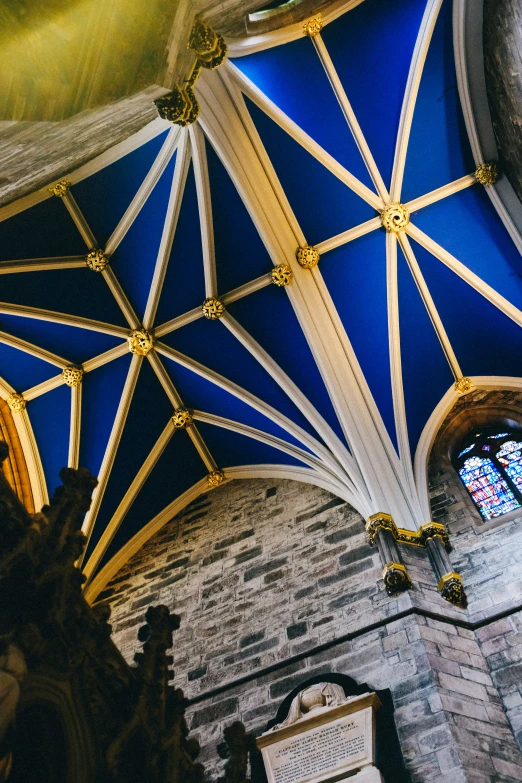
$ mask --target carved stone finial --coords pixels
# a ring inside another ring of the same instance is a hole
[[[403,564],[392,562],[385,565],[383,571],[382,576],[388,595],[394,595],[405,590],[412,588],[412,583],[406,568]]]
[[[203,302],[202,306],[202,310],[205,317],[210,320],[215,320],[221,318],[224,314],[226,309],[224,304],[218,299],[214,297],[209,297]]]
[[[193,424],[193,417],[189,410],[181,407],[175,410],[172,419],[173,424],[176,429],[185,429]]]
[[[491,162],[481,164],[476,168],[475,174],[476,180],[481,184],[488,186],[495,184],[498,180],[499,176],[499,172],[496,164]]]
[[[323,22],[320,16],[312,18],[305,23],[303,27],[303,32],[305,36],[312,38],[320,34],[323,27]]]
[[[393,203],[386,206],[386,207],[381,213],[381,221],[384,228],[390,232],[397,232],[405,229],[410,221],[410,214],[408,209],[405,205],[398,203]]]
[[[130,352],[137,355],[146,356],[152,350],[154,342],[153,338],[150,332],[144,329],[138,329],[140,330],[135,330],[130,333],[127,338]]]
[[[475,387],[473,383],[469,377],[462,377],[455,382],[454,387],[455,391],[463,395],[473,391]]]
[[[306,245],[307,246],[298,247],[296,251],[296,257],[299,264],[304,268],[310,269],[314,267],[319,263],[320,255],[315,247]]]
[[[196,19],[191,32],[188,44],[188,48],[195,52],[199,62],[204,67],[210,69],[214,69],[220,66],[225,60],[227,53],[227,46],[223,38],[214,31],[212,27],[200,19]]]
[[[62,378],[65,384],[71,387],[77,387],[81,385],[83,378],[84,372],[82,368],[74,366],[70,366],[62,369]]]
[[[438,589],[444,599],[455,605],[464,608],[467,606],[467,600],[461,576],[454,571],[443,576],[438,583]]]
[[[288,286],[291,282],[293,278],[293,274],[290,267],[284,264],[280,264],[272,269],[271,274],[271,280],[276,286],[281,287]]]
[[[210,472],[207,476],[207,484],[209,488],[213,488],[219,486],[225,480],[225,476],[224,471],[217,469],[219,470],[214,470]]]
[[[26,401],[21,394],[14,393],[9,395],[7,399],[7,403],[10,409],[14,413],[19,413],[26,409]]]
[[[56,197],[63,198],[69,190],[71,183],[65,179],[48,188],[49,192]]]
[[[109,262],[109,258],[104,251],[98,248],[94,248],[86,255],[85,260],[87,265],[90,270],[97,272],[101,272],[108,266]]]

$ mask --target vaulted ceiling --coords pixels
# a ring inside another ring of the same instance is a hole
[[[36,500],[43,503],[56,485],[62,465],[85,466],[100,478],[84,528],[89,539],[84,568],[97,590],[142,540],[208,487],[208,477],[284,476],[318,484],[352,503],[363,515],[389,510],[401,526],[415,528],[429,518],[425,463],[436,426],[466,386],[454,384],[468,377],[474,385],[519,384],[522,349],[522,267],[515,229],[507,230],[490,198],[494,188],[479,184],[459,100],[452,39],[451,0],[350,1],[324,13],[321,35],[305,36],[300,25],[236,43],[220,70],[202,74],[195,89],[201,109],[198,122],[183,129],[159,119],[69,176],[70,191],[57,196],[44,189],[0,210],[0,397],[21,395],[27,406],[15,415],[28,460]],[[314,247],[321,259],[313,268],[303,268],[296,258],[297,247]],[[88,267],[85,255],[95,247],[103,250],[109,264],[99,272]],[[139,353],[130,353],[128,337],[136,329],[154,341]],[[218,318],[206,318],[201,303],[216,297],[225,308]],[[80,385],[65,371],[71,365],[84,369]],[[400,221],[389,231],[384,227],[381,212]],[[186,424],[179,410],[187,409],[194,420]],[[406,207],[385,212],[390,203]]]

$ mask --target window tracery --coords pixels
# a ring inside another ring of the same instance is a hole
[[[488,521],[522,507],[522,434],[515,431],[502,431],[483,430],[472,432],[460,445],[455,464],[461,479],[484,520]]]

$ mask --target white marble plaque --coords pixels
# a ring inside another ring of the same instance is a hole
[[[371,708],[339,718],[339,719],[313,728],[280,741],[263,749],[265,764],[270,773],[270,783],[309,783],[336,778],[336,773],[359,768],[372,761],[371,734]]]

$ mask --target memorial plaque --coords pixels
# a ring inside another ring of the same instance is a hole
[[[292,724],[262,735],[257,741],[262,752],[269,783],[326,783],[339,780],[359,769],[374,763],[374,739],[373,722],[374,708],[380,705],[376,694],[369,694],[352,700],[343,705],[315,711]]]

